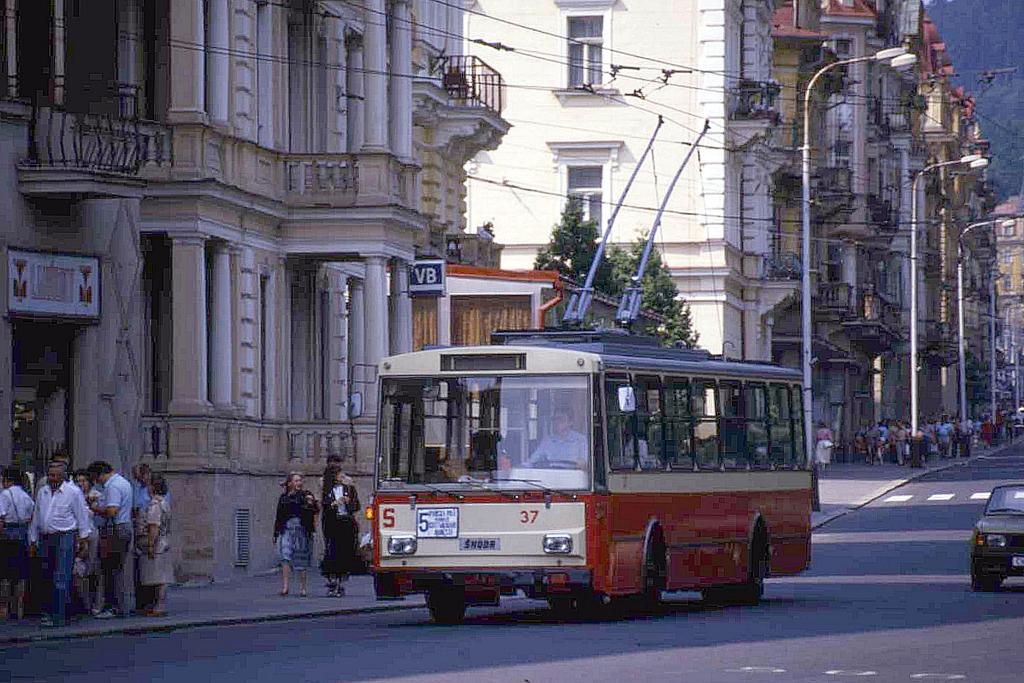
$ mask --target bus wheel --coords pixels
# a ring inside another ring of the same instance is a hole
[[[748,564],[748,576],[746,582],[733,588],[734,594],[734,600],[735,604],[754,605],[759,603],[763,595],[765,578],[768,573],[770,550],[766,532],[760,527],[755,533],[751,546],[750,562]]]
[[[466,610],[466,597],[463,589],[452,587],[430,589],[427,595],[426,602],[433,621],[438,624],[451,625],[462,623]]]
[[[659,536],[651,544],[648,550],[643,570],[643,592],[642,597],[646,606],[653,607],[660,603],[662,591],[667,587],[667,557],[664,545]]]

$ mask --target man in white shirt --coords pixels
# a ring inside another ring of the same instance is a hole
[[[0,478],[0,619],[6,618],[12,610],[19,620],[23,615],[24,582],[27,578],[29,566],[28,527],[33,515],[34,501],[21,487],[22,473],[17,467],[5,467]]]
[[[41,555],[44,579],[52,584],[52,596],[42,619],[43,626],[64,626],[66,620],[77,540],[77,551],[83,555],[87,548],[87,539],[90,533],[89,514],[81,489],[66,480],[66,465],[61,462],[51,462],[48,469],[47,483],[38,490],[33,519],[28,531],[29,543],[38,544],[38,551]]]
[[[553,429],[541,442],[528,459],[527,465],[541,466],[550,465],[555,463],[564,464],[577,469],[585,469],[588,456],[588,445],[587,438],[581,433],[573,429],[573,420],[571,411],[567,406],[559,405],[554,408],[554,416]]]
[[[103,619],[128,615],[125,577],[131,575],[129,564],[133,534],[132,511],[133,494],[131,482],[115,471],[111,464],[103,461],[96,461],[87,468],[103,486],[104,498],[103,507],[94,507],[93,512],[104,519],[100,527],[100,560],[105,596],[105,608],[97,614],[97,618]]]

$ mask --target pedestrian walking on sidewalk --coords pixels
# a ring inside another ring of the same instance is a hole
[[[42,559],[43,585],[50,590],[50,595],[44,606],[43,626],[58,627],[66,624],[76,551],[81,555],[85,554],[90,522],[88,510],[81,490],[67,479],[66,464],[62,462],[51,462],[48,468],[46,485],[40,487],[37,495],[33,519],[28,532],[29,540]]]
[[[139,582],[151,595],[151,603],[145,612],[146,616],[166,616],[166,588],[174,579],[171,553],[171,513],[169,501],[166,499],[167,487],[166,481],[161,474],[152,474],[148,480],[147,490],[149,499],[146,509],[140,513],[145,533],[137,537],[137,544],[141,549],[139,561]]]
[[[905,463],[909,433],[908,428],[901,421],[896,421],[891,431],[896,463],[902,467]]]
[[[831,463],[833,448],[834,450],[834,436],[832,430],[827,426],[825,422],[819,422],[815,437],[816,442],[815,447],[815,461],[822,471]]]
[[[307,593],[307,575],[311,560],[311,548],[316,516],[319,510],[319,506],[312,493],[303,488],[303,475],[298,472],[292,472],[284,482],[285,492],[280,496],[277,507],[274,530],[274,540],[277,546],[282,568],[282,587],[280,593],[283,597],[289,594],[290,575],[292,570],[297,571],[300,587],[300,596],[305,597]]]
[[[33,516],[35,503],[20,485],[24,481],[23,473],[16,467],[5,467],[0,478],[0,556],[0,618],[7,618],[11,613],[20,620],[23,616],[24,606],[24,586],[29,573],[29,557],[28,528]]]
[[[958,452],[959,457],[966,458],[970,458],[972,442],[974,433],[974,422],[968,418],[965,418],[960,421],[959,429],[960,437],[960,442]]]
[[[321,563],[321,571],[327,582],[328,596],[340,597],[345,594],[344,585],[357,566],[358,525],[356,516],[361,507],[354,482],[338,465],[329,466],[324,474],[322,504],[322,522],[325,546],[323,559]]]
[[[103,505],[95,505],[91,510],[102,518],[99,530],[99,560],[103,577],[104,607],[96,616],[102,619],[128,615],[127,579],[133,576],[131,567],[133,528],[131,515],[133,498],[132,484],[116,471],[109,462],[98,461],[91,464],[88,469],[103,487]]]
[[[89,515],[89,534],[85,555],[75,559],[75,586],[85,608],[95,615],[99,614],[103,606],[103,595],[100,589],[101,572],[98,553],[99,533],[95,515]],[[88,508],[99,504],[100,494],[94,485],[93,476],[86,470],[80,470],[74,473],[74,481],[83,494]]]

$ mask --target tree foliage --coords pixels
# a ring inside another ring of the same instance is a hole
[[[584,283],[596,253],[600,235],[597,224],[593,221],[584,220],[581,203],[569,200],[564,209],[560,221],[553,229],[550,243],[540,250],[535,261],[535,268],[556,271],[580,285]],[[659,252],[655,249],[651,253],[641,283],[643,308],[655,312],[666,319],[664,324],[648,324],[643,331],[658,336],[665,345],[681,344],[691,348],[696,346],[699,337],[693,328],[689,307],[680,299],[668,269],[663,263]],[[610,247],[595,276],[594,290],[618,299],[626,290],[639,264],[646,238],[641,236],[626,249]]]

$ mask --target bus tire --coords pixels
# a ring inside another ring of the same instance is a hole
[[[455,587],[444,587],[430,590],[427,594],[426,603],[432,619],[435,623],[443,625],[456,625],[463,622],[467,606],[465,593],[463,589]]]
[[[757,605],[763,596],[765,579],[768,574],[770,557],[770,547],[766,530],[759,524],[755,530],[750,547],[750,559],[748,564],[747,581],[733,588],[735,592],[734,599],[735,604],[752,605]]]
[[[652,531],[651,538],[645,556],[642,577],[642,599],[646,606],[652,607],[660,604],[662,591],[666,590],[667,582],[667,552],[660,527],[655,527]]]

